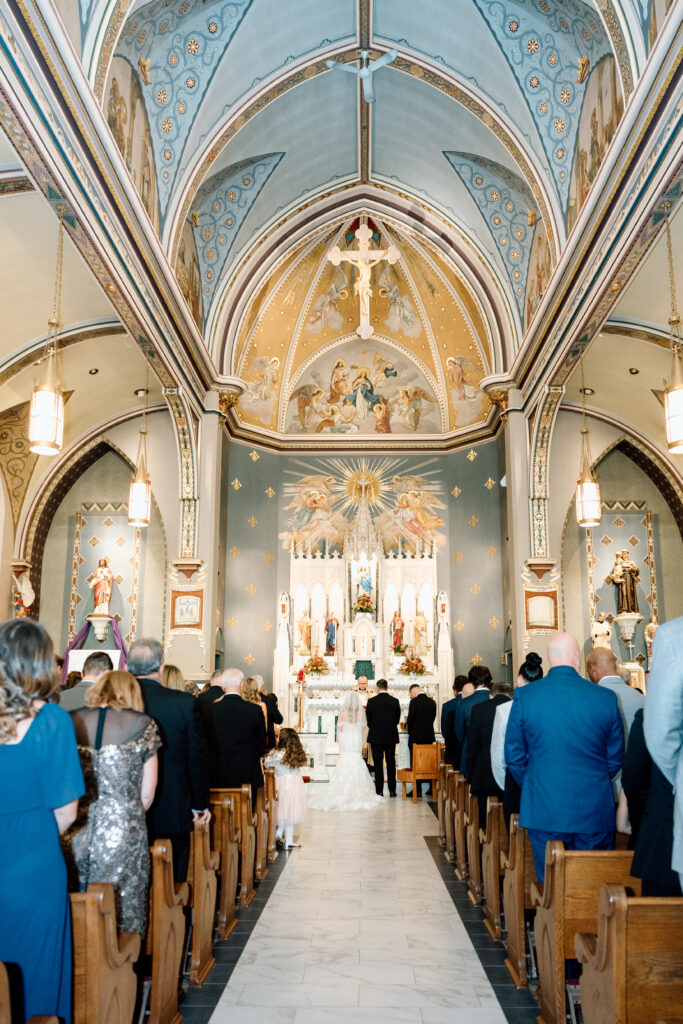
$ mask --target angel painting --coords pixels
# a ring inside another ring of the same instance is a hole
[[[325,401],[323,389],[315,384],[305,384],[295,390],[290,397],[290,401],[296,400],[299,419],[302,429],[314,428],[320,421],[330,416],[330,407]]]
[[[256,373],[256,378],[252,381],[248,382],[243,401],[250,402],[268,402],[274,393],[274,386],[278,378],[280,362],[278,357],[259,356],[253,359],[251,371]]]
[[[402,387],[399,392],[398,407],[399,414],[402,420],[409,429],[417,431],[420,421],[422,410],[422,402],[426,401],[432,404],[436,402],[435,398],[422,388],[416,387],[412,388]]]
[[[417,337],[421,332],[422,327],[419,316],[415,314],[409,295],[401,295],[398,284],[392,277],[391,271],[385,269],[380,278],[380,286],[385,290],[389,305],[388,317],[384,322],[392,333],[402,332],[407,337]]]
[[[279,535],[285,549],[290,550],[293,544],[305,544],[314,547],[322,541],[329,547],[338,542],[346,527],[346,521],[341,513],[334,510],[332,502],[333,496],[331,488],[335,478],[319,474],[305,477],[297,482],[297,490],[292,499],[285,509],[290,515],[288,524],[291,529]]]
[[[343,324],[343,317],[338,308],[340,301],[348,296],[348,279],[342,268],[338,266],[331,285],[326,292],[317,297],[313,305],[306,326],[308,332],[318,334],[326,327],[333,331],[339,331]]]
[[[467,356],[460,355],[456,357],[449,357],[446,361],[446,372],[457,426],[464,426],[475,421],[482,411],[484,398],[483,394],[467,374],[477,374],[477,367],[473,359]]]

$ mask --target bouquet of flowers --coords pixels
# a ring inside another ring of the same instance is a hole
[[[324,660],[320,655],[316,654],[309,658],[304,667],[304,672],[307,674],[324,674],[327,670]]]
[[[353,608],[354,613],[370,613],[374,612],[374,607],[371,598],[366,594],[362,594],[357,598]]]
[[[426,670],[425,666],[421,658],[416,655],[410,655],[405,658],[398,671],[402,674],[409,675],[424,675]]]

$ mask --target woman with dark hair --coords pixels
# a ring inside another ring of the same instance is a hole
[[[36,1015],[56,1015],[69,1024],[71,1017],[71,929],[65,865],[58,836],[75,820],[78,798],[85,792],[73,725],[67,711],[47,701],[60,688],[52,642],[43,627],[27,618],[0,623],[0,848],[4,851],[2,884],[0,888],[0,960],[18,965],[22,984],[12,991],[12,999],[17,1001],[17,1021]]]
[[[520,811],[521,789],[511,773],[507,771],[504,755],[505,736],[513,701],[509,701],[499,706],[496,711],[491,742],[491,766],[496,783],[504,792],[503,802],[504,816],[508,833],[511,815]],[[542,659],[536,652],[529,652],[519,670],[516,688],[522,687],[543,677]]]

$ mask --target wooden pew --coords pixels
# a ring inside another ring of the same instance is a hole
[[[478,799],[467,786],[467,797],[465,809],[465,820],[468,866],[468,896],[473,905],[477,906],[481,905],[483,892],[481,854],[479,835],[480,831],[479,822],[479,808]]]
[[[531,846],[526,829],[519,827],[519,815],[515,814],[511,816],[508,852],[501,854],[501,868],[503,872],[503,902],[507,940],[506,944],[507,954],[505,964],[517,988],[528,986],[526,951],[526,936],[525,911],[532,910],[531,893],[531,886],[537,879]]]
[[[625,886],[640,895],[640,881],[630,876],[632,851],[566,851],[561,841],[550,841],[546,847],[545,877],[543,890],[534,882],[531,888],[532,904],[536,907],[535,934],[540,986],[538,993],[541,1011],[538,1021],[544,1024],[566,1024],[565,960],[574,957],[574,937],[577,932],[597,932],[599,895],[603,884],[612,883]]]
[[[599,899],[597,935],[580,933],[575,936],[576,956],[583,965],[580,987],[584,1024],[646,1024],[683,1019],[683,898],[629,898],[623,886],[608,884],[602,887]]]
[[[190,972],[190,986],[201,987],[216,962],[213,956],[213,934],[216,909],[217,881],[217,871],[220,861],[219,853],[211,850],[209,824],[197,822],[194,826],[192,841],[188,880],[190,886],[193,917],[192,950]]]
[[[218,939],[227,939],[237,925],[236,904],[238,880],[239,850],[239,832],[235,830],[234,806],[232,797],[224,794],[214,798],[214,794],[224,791],[211,791],[211,808],[213,816],[212,847],[219,855],[220,891],[218,909]]]
[[[71,894],[73,953],[73,1024],[131,1024],[136,1003],[137,983],[134,967],[140,953],[141,937],[134,933],[118,933],[114,892],[113,885],[106,883],[91,883],[85,893]]]
[[[493,939],[499,941],[502,937],[501,893],[502,855],[507,853],[508,843],[502,804],[497,797],[489,797],[487,807],[486,830],[480,830],[479,836],[482,847],[481,861],[482,865],[482,879],[485,902],[484,921],[486,928]]]
[[[466,826],[465,818],[467,798],[469,788],[462,773],[457,772],[455,776],[454,823],[455,851],[455,875],[461,881],[467,881],[467,859]]]
[[[451,765],[447,766],[446,785],[446,796],[444,810],[445,832],[445,855],[447,860],[452,864],[455,859],[455,837],[454,824],[455,802],[455,787],[456,771]]]
[[[188,903],[189,891],[186,883],[174,884],[171,845],[169,840],[157,839],[151,848],[152,868],[152,879],[150,893],[150,914],[147,939],[147,951],[151,954],[152,966],[148,1024],[180,1024],[182,1017],[178,1011],[178,992],[181,961],[183,956],[185,932],[185,917],[183,909]]]
[[[0,1024],[12,1024],[11,1017],[11,1001],[8,975],[4,963],[0,962]],[[59,1024],[59,1020],[56,1016],[44,1015],[36,1015],[28,1019],[27,1024]]]
[[[278,804],[276,781],[274,768],[267,768],[265,771],[265,783],[266,797],[268,805],[268,833],[267,860],[270,864],[277,858],[278,854],[276,843],[277,819],[277,802]]]
[[[446,836],[445,813],[447,798],[447,774],[448,766],[445,762],[441,761],[438,766],[437,799],[437,806],[439,829],[438,842],[441,847],[445,849],[446,841]]]
[[[429,781],[435,789],[438,780],[439,744],[414,744],[412,748],[412,767],[408,769],[400,769],[397,773],[397,779],[402,785],[402,799],[406,801],[406,790],[408,782],[412,784],[412,802],[417,803],[417,782]]]
[[[255,897],[254,877],[256,842],[256,830],[257,816],[252,812],[251,793],[251,786],[246,784],[239,788],[211,789],[211,803],[217,802],[222,796],[232,797],[234,809],[234,818],[238,834],[239,864],[239,906],[249,906]]]
[[[269,870],[267,866],[268,860],[269,822],[269,808],[265,785],[257,788],[256,813],[256,840],[254,873],[257,881],[263,881],[267,876]]]

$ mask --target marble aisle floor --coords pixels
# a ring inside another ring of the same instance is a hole
[[[300,832],[302,848],[286,854],[287,860],[217,1003],[209,1024],[262,1024],[263,1020],[301,1024],[329,1024],[348,1021],[360,1024],[390,1021],[402,1024],[504,1024],[510,1020],[532,1020],[522,1008],[506,1016],[424,836],[434,836],[438,826],[428,803],[386,799],[377,811],[350,814],[311,812]]]

